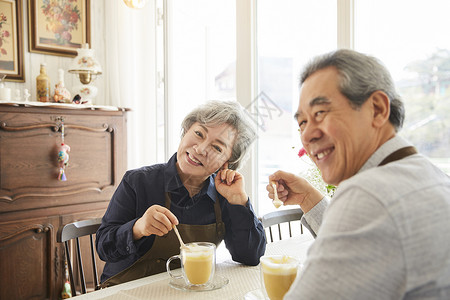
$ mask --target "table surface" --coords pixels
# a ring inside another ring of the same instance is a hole
[[[197,292],[180,290],[172,288],[169,284],[171,278],[166,272],[150,276],[93,292],[83,295],[77,296],[76,299],[97,299],[120,300],[157,299],[171,300],[172,299],[193,299],[197,300],[208,299],[243,299],[247,293],[260,289],[260,275],[259,266],[247,266],[234,262],[225,247],[219,247],[217,251],[217,257],[216,274],[229,279],[229,283],[223,287],[217,290]],[[303,262],[306,258],[307,251],[313,240],[312,236],[307,232],[299,236],[267,244],[266,251],[266,255],[280,254],[293,256]]]

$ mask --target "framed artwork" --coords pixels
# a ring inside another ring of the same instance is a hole
[[[23,36],[22,29],[22,0],[0,0],[0,74],[6,74],[5,80],[10,81],[15,81],[24,82],[23,50],[23,44],[22,40]]]
[[[90,43],[90,0],[28,0],[29,28],[29,42],[30,52],[74,57],[78,54],[76,50],[86,43]]]

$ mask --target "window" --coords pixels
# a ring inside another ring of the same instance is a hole
[[[397,1],[381,0],[359,1],[355,7],[355,46],[356,50],[373,55],[382,60],[391,72],[399,92],[405,104],[406,114],[405,124],[399,134],[412,142],[422,154],[426,155],[437,165],[446,172],[450,174],[450,41],[447,37],[450,26],[448,15],[450,8],[450,2],[446,0],[432,0],[425,2],[402,0]]]
[[[258,103],[260,118],[257,144],[258,154],[258,197],[257,214],[262,215],[274,209],[267,195],[266,186],[268,182],[268,176],[278,169],[289,171],[298,174],[303,170],[310,166],[297,156],[301,143],[297,125],[293,117],[298,107],[299,95],[299,76],[303,65],[315,55],[336,49],[337,41],[337,12],[336,1],[332,0],[323,1],[271,0],[257,1],[257,49]]]
[[[227,100],[236,99],[235,90],[236,33],[235,2],[227,0],[176,0],[167,2],[169,6],[168,27],[169,48],[168,53],[168,89],[169,109],[168,107],[169,145],[168,155],[170,156],[177,150],[180,139],[180,128],[181,122],[187,113],[200,104],[208,100]]]

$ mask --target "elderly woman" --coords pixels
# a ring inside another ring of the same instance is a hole
[[[126,172],[119,186],[113,196],[97,233],[96,246],[100,258],[106,262],[101,278],[102,286],[109,286],[165,271],[165,263],[169,257],[179,253],[180,245],[172,229],[175,224],[184,241],[208,241],[218,245],[223,239],[234,261],[249,265],[258,265],[260,257],[264,254],[266,241],[263,227],[256,217],[248,197],[244,189],[244,178],[236,170],[241,164],[255,137],[255,133],[242,108],[237,102],[210,101],[189,113],[182,122],[182,138],[177,151],[166,163],[144,167]]]

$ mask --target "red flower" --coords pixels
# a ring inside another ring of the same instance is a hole
[[[308,153],[306,151],[303,147],[299,150],[298,155],[300,157],[301,157],[305,155],[306,154]]]
[[[4,35],[3,33],[4,37],[9,37],[10,35],[9,31],[4,31]]]
[[[3,48],[2,47],[1,52],[4,56],[5,55],[7,54],[7,51]]]
[[[78,14],[76,12],[72,12],[70,16],[69,21],[70,23],[74,23],[74,24],[78,22]]]

